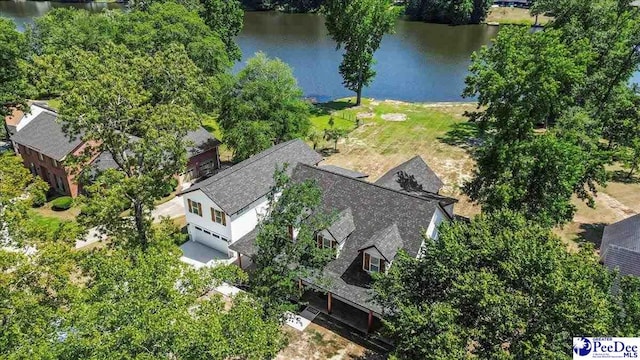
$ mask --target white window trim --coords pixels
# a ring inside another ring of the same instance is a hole
[[[382,259],[369,254],[370,258],[369,263],[369,272],[380,272],[381,265]],[[378,269],[373,269],[374,265],[374,260],[377,260],[377,265],[374,266]]]

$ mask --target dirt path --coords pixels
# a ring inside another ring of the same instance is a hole
[[[612,197],[604,192],[599,192],[598,197],[597,195],[596,201],[601,205],[605,206],[610,209],[621,219],[623,219],[638,213],[635,210],[625,205],[618,200]]]

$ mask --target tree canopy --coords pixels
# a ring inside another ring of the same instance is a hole
[[[357,93],[356,105],[360,105],[363,88],[369,85],[375,76],[375,72],[372,67],[374,63],[374,53],[379,48],[382,38],[385,34],[393,32],[399,9],[393,7],[391,0],[356,0],[352,1],[328,0],[323,5],[322,10],[325,16],[325,24],[330,35],[337,44],[337,49],[344,48],[343,59],[339,67],[339,71],[343,78],[343,83],[346,88]]]
[[[631,7],[627,1],[619,2],[614,0],[562,1],[535,1],[534,13],[550,12],[556,16],[543,31],[532,32],[523,27],[509,27],[502,29],[492,47],[485,47],[474,55],[464,96],[478,96],[480,111],[471,114],[471,120],[479,122],[484,133],[483,143],[475,154],[478,166],[475,176],[466,186],[467,193],[489,211],[505,208],[522,211],[531,219],[538,219],[548,225],[562,224],[572,219],[574,211],[571,201],[574,194],[594,207],[597,185],[605,185],[607,180],[605,166],[622,159],[633,172],[637,166],[636,135],[624,136],[625,131],[632,133],[638,117],[632,106],[637,90],[630,89],[627,81],[640,64],[638,53],[640,26],[637,8]]]
[[[611,291],[616,276],[600,265],[592,247],[585,247],[578,253],[570,253],[559,239],[548,230],[509,210],[476,217],[470,222],[446,222],[440,227],[438,239],[425,238],[423,250],[418,258],[413,258],[402,252],[394,261],[387,274],[380,277],[374,283],[376,298],[385,310],[385,324],[396,345],[395,355],[404,359],[498,358],[503,359],[566,359],[571,353],[571,337],[581,333],[596,336],[637,336],[640,332],[639,323],[631,324],[638,316],[638,279],[624,278],[617,294]]]
[[[319,248],[315,236],[317,232],[327,228],[331,225],[333,216],[324,212],[321,207],[322,193],[317,184],[311,180],[295,183],[286,175],[286,164],[284,169],[277,169],[274,175],[275,184],[269,196],[269,204],[264,219],[258,226],[258,234],[255,241],[256,253],[252,259],[256,267],[250,282],[252,291],[261,301],[267,312],[276,318],[281,319],[285,311],[295,311],[295,305],[291,304],[291,299],[298,299],[301,295],[298,280],[308,278],[324,279],[320,271],[335,255],[334,250]]]
[[[257,53],[235,77],[223,94],[218,121],[222,130],[226,144],[234,150],[234,160],[239,161],[268,148],[273,145],[293,139],[305,137],[310,127],[309,113],[309,106],[302,98],[303,93],[299,87],[291,69],[287,64],[278,59],[270,59],[262,53]]]
[[[19,105],[25,105],[25,72],[24,63],[26,59],[27,48],[24,35],[17,30],[15,25],[12,21],[0,17],[0,118],[10,113],[12,107]],[[2,127],[4,131],[4,123]]]
[[[194,99],[201,90],[199,79],[201,72],[189,58],[183,46],[174,44],[152,56],[137,55],[122,45],[106,43],[98,52],[79,51],[76,55],[77,63],[74,72],[73,87],[63,95],[60,118],[67,133],[71,136],[80,136],[87,144],[83,154],[76,160],[84,166],[99,153],[104,152],[110,156],[116,166],[95,178],[93,186],[87,186],[87,206],[83,214],[88,223],[93,226],[99,225],[108,230],[119,229],[120,234],[135,232],[139,241],[146,246],[150,222],[150,213],[156,200],[163,196],[168,183],[185,168],[187,143],[183,139],[189,130],[195,130],[199,124],[196,116]],[[120,216],[122,210],[132,208],[133,224],[130,218]]]

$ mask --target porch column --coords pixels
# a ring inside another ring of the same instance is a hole
[[[238,253],[238,264],[240,268],[241,270],[242,268],[242,262],[241,257],[242,259],[242,254]]]
[[[332,296],[331,292],[328,292],[327,303],[327,311],[330,315],[332,311]]]
[[[367,329],[367,333],[370,333],[372,329],[373,325],[373,312],[374,311],[370,310],[368,316],[368,322]]]
[[[298,283],[299,291],[302,291],[303,290],[303,286],[302,279],[299,279]]]

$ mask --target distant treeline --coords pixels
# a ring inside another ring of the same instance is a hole
[[[407,0],[397,3],[406,3],[406,9],[405,13],[410,20],[452,24],[473,24],[482,22],[485,18],[491,5],[493,4],[493,0]],[[324,0],[241,0],[244,7],[251,10],[277,10],[289,12],[313,12],[318,11]]]
[[[318,11],[324,0],[240,0],[245,9],[254,10],[277,10],[289,12],[313,12]]]
[[[410,19],[428,22],[455,24],[476,24],[481,22],[486,18],[488,11],[493,3],[493,0],[409,0],[406,9],[406,14]]]

